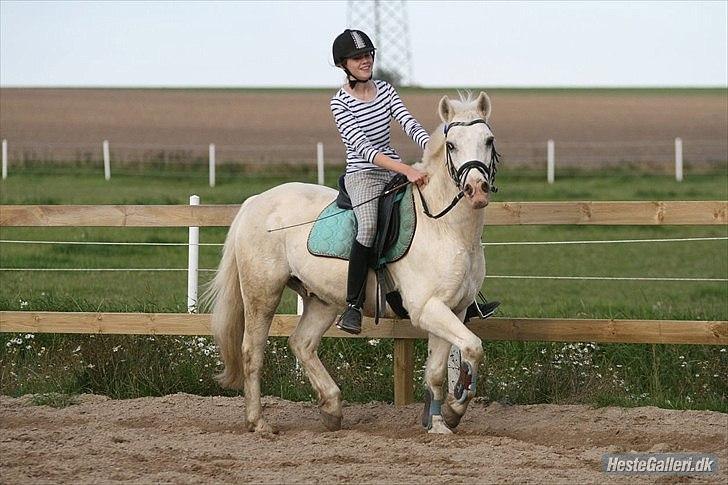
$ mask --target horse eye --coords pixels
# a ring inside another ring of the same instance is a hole
[[[448,140],[447,145],[448,150],[453,151],[455,150],[455,146],[451,141],[450,143]]]
[[[488,137],[485,142],[487,148],[488,147],[492,145],[494,140],[493,137]]]

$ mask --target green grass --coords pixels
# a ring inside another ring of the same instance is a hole
[[[51,393],[33,394],[31,401],[33,405],[42,406],[48,406],[56,408],[62,408],[77,404],[79,403],[72,395],[60,393],[50,392]]]
[[[635,405],[649,404],[667,407],[728,410],[728,352],[716,346],[487,342],[480,386],[485,398],[520,403],[548,402]],[[185,391],[202,394],[222,393],[211,377],[219,366],[216,351],[209,338],[70,335],[0,335],[0,391],[8,395],[95,392],[117,398]],[[543,317],[728,320],[728,283],[522,280],[487,278],[484,287],[489,298],[502,300],[500,317]],[[298,167],[265,174],[219,169],[217,188],[208,188],[205,171],[190,169],[172,174],[116,172],[108,183],[99,171],[45,167],[14,173],[0,184],[1,204],[185,204],[191,194],[201,195],[202,203],[239,203],[251,195],[287,181],[315,182],[315,170]],[[698,242],[549,246],[490,246],[486,248],[488,275],[517,275],[662,276],[724,278],[728,275],[727,241]],[[54,273],[1,271],[0,276],[0,310],[185,312],[186,276],[184,272]],[[726,171],[700,175],[689,174],[682,184],[667,176],[650,176],[643,173],[613,171],[604,173],[566,173],[549,187],[542,173],[500,173],[497,201],[559,200],[728,200]],[[186,268],[187,256],[185,247],[32,245],[0,243],[0,267],[99,268]],[[326,338],[321,349],[322,359],[342,388],[344,398],[353,401],[392,400],[392,342]],[[676,237],[726,237],[726,226],[688,227],[523,226],[519,227],[486,227],[485,242],[671,238]],[[186,242],[186,228],[0,228],[0,240]],[[290,399],[312,399],[311,389],[283,338],[270,338],[263,391]],[[220,247],[201,247],[200,268],[215,268],[219,259]],[[221,243],[226,235],[225,228],[202,228],[201,243]],[[295,296],[287,291],[278,311],[282,313],[295,313]],[[424,364],[426,344],[417,342],[416,365]],[[330,169],[326,184],[333,187],[337,173]],[[207,281],[212,273],[201,273],[200,283]]]

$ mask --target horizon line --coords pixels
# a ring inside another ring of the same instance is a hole
[[[0,84],[0,89],[150,89],[161,90],[165,89],[206,90],[229,90],[238,89],[261,90],[307,90],[338,89],[341,85],[299,86],[277,86],[243,85],[239,86],[229,85],[225,86],[205,85],[72,85],[6,85]],[[728,90],[728,85],[705,85],[699,84],[697,85],[542,85],[465,85],[435,86],[401,85],[397,88],[426,90],[443,89],[479,89],[483,88],[494,89],[525,90],[553,90],[576,89],[646,89],[691,89]]]

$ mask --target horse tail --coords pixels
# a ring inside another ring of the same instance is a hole
[[[234,233],[239,217],[236,218],[231,227],[224,245],[222,258],[216,274],[205,292],[204,299],[208,302],[212,302],[212,329],[215,340],[220,352],[221,359],[225,366],[223,372],[215,376],[219,383],[225,388],[242,389],[244,380],[242,352],[242,346],[245,324],[244,307],[235,252]]]

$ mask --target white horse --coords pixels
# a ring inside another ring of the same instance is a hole
[[[466,308],[473,302],[485,276],[485,260],[481,245],[485,207],[489,201],[491,174],[495,171],[493,135],[487,122],[492,108],[488,96],[482,91],[474,102],[469,98],[451,102],[446,95],[439,103],[439,115],[443,122],[433,135],[417,168],[429,173],[429,183],[420,191],[427,207],[436,212],[449,204],[458,194],[464,199],[443,217],[436,219],[425,216],[420,198],[414,197],[418,220],[413,242],[406,256],[387,267],[414,325],[429,334],[425,380],[429,390],[429,432],[449,433],[459,422],[475,392],[476,373],[483,354],[482,341],[463,324]],[[285,286],[290,287],[302,297],[304,309],[299,322],[289,339],[290,346],[304,368],[317,396],[324,424],[331,430],[341,429],[342,407],[340,390],[316,354],[320,340],[346,305],[347,261],[314,256],[306,250],[310,225],[279,231],[271,230],[313,219],[336,197],[336,191],[323,186],[299,183],[287,183],[247,199],[242,205],[229,230],[218,270],[207,294],[213,302],[212,328],[225,366],[218,378],[223,387],[245,389],[246,426],[252,431],[272,431],[263,417],[260,399],[260,375],[269,328]],[[461,350],[466,381],[462,395],[457,398],[444,389],[451,344]],[[374,314],[374,274],[370,271],[364,314],[370,316]],[[388,307],[387,317],[396,317]]]

